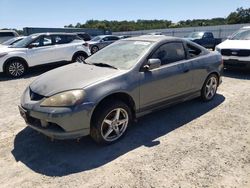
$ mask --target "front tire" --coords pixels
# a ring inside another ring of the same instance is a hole
[[[111,144],[115,142],[123,136],[131,122],[132,119],[131,110],[124,102],[116,100],[118,101],[107,101],[100,106],[98,108],[94,114],[92,119],[93,119],[90,132],[91,137],[99,144]]]
[[[14,59],[16,60],[12,60],[8,62],[5,68],[5,71],[7,75],[14,78],[18,78],[22,76],[27,72],[27,68],[26,64],[22,61],[18,59]]]
[[[206,102],[209,101],[210,101],[215,97],[217,90],[219,83],[218,85],[218,80],[219,80],[217,75],[213,74],[211,74],[206,80],[202,88],[201,92],[201,96],[202,100]]]

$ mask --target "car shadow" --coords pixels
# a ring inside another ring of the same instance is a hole
[[[38,76],[46,72],[59,67],[69,64],[69,62],[63,62],[59,64],[45,65],[34,67],[29,68],[29,69],[25,75],[23,77],[19,78],[13,78],[9,77],[5,74],[4,73],[0,73],[0,82],[2,81],[17,80],[22,79],[26,79]]]
[[[44,136],[28,128],[24,129],[16,135],[14,142],[14,147],[12,153],[16,161],[20,161],[35,172],[48,176],[65,176],[71,174],[85,171],[100,167],[137,148],[142,146],[149,147],[153,147],[160,144],[160,141],[157,141],[158,138],[171,132],[201,116],[212,110],[224,102],[224,96],[217,94],[213,101],[205,103],[198,99],[182,103],[164,110],[158,111],[139,119],[137,123],[130,127],[125,137],[114,144],[106,146],[99,146],[89,137],[84,137],[78,143],[76,140],[66,141],[51,141]]]
[[[224,69],[224,71],[223,76],[237,79],[241,79],[250,80],[250,70],[248,69],[241,69],[232,68],[228,69]]]

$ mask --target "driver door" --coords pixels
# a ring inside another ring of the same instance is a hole
[[[161,59],[161,67],[152,70],[140,72],[140,108],[143,109],[150,108],[161,103],[166,101],[177,97],[182,96],[188,93],[192,90],[192,85],[193,79],[191,71],[192,67],[191,61],[187,60],[185,51],[182,42],[173,42],[164,44],[157,49],[149,59]]]

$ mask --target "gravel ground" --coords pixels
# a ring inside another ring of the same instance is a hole
[[[88,137],[82,139],[79,143],[75,141],[56,141],[52,142],[44,136],[26,127],[24,122],[20,116],[17,107],[22,93],[26,86],[40,74],[46,70],[35,70],[33,74],[28,77],[16,80],[8,80],[0,75],[0,176],[0,187],[120,187],[168,187],[172,188],[177,187],[240,187],[250,188],[250,72],[242,73],[238,71],[226,71],[222,84],[215,99],[208,103],[203,103],[197,99],[148,115],[142,118],[133,126],[129,130],[126,136],[119,142],[113,145],[103,147],[97,145]]]

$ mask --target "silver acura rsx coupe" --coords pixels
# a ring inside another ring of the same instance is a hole
[[[211,52],[200,46],[184,39],[162,36],[155,36],[150,35],[126,39],[118,41],[98,52],[87,59],[85,63],[75,63],[58,68],[48,72],[42,75],[30,84],[24,92],[21,98],[20,113],[29,127],[52,138],[59,139],[77,139],[83,136],[90,135],[97,143],[106,144],[113,143],[123,136],[133,119],[169,105],[199,97],[204,101],[209,101],[213,99],[216,93],[218,87],[221,82],[221,75],[223,68],[223,63],[221,55],[216,52]]]

